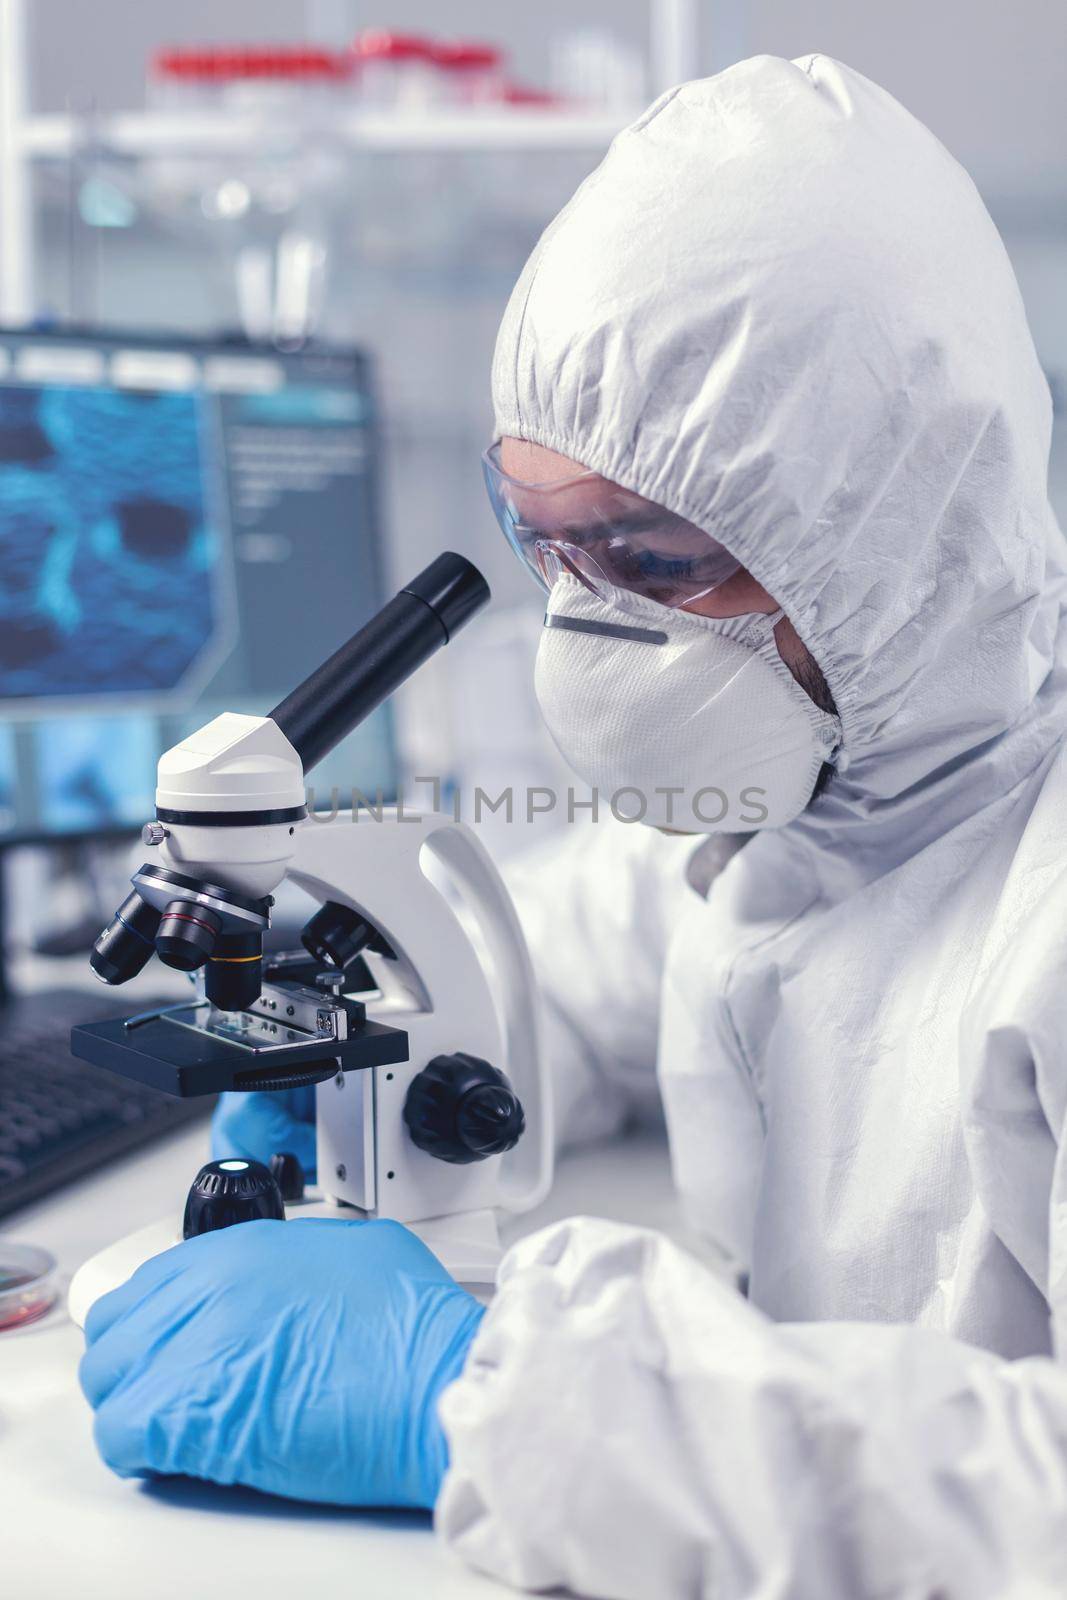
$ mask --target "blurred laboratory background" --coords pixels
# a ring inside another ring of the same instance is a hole
[[[0,0],[0,868],[8,970],[27,984],[81,956],[111,907],[151,800],[158,751],[220,709],[264,711],[439,550],[469,555],[493,583],[494,611],[339,752],[317,785],[392,793],[405,778],[432,773],[464,794],[515,787],[515,823],[489,817],[485,833],[501,855],[522,845],[524,789],[560,776],[537,722],[529,674],[540,618],[539,595],[508,552],[485,502],[478,461],[490,433],[488,370],[495,329],[513,282],[538,235],[624,126],[662,89],[762,51],[790,57],[819,48],[872,75],[925,121],[972,173],[1011,252],[1058,410],[1067,402],[1067,60],[1060,0],[786,4],[786,0],[538,0],[537,6],[463,0]],[[1052,470],[1062,517],[1067,471],[1061,422]]]

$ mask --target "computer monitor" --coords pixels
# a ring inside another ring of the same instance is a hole
[[[161,751],[222,710],[265,712],[384,603],[376,475],[376,418],[368,360],[351,349],[318,348],[286,353],[227,342],[80,331],[0,333],[0,844],[123,832],[152,817],[155,765]],[[352,734],[315,775],[315,787],[395,793],[395,756],[387,707]]]

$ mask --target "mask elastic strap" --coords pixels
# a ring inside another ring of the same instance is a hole
[[[757,613],[757,635],[765,644],[774,642],[774,630],[777,625],[785,616],[784,609],[780,608],[772,614]]]
[[[837,773],[842,775],[848,771],[850,764],[850,756],[840,743],[835,749],[825,757],[827,763],[833,767]],[[765,640],[773,641],[775,628],[778,622],[785,617],[784,608],[779,608],[775,613],[764,616]]]

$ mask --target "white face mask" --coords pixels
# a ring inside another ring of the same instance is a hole
[[[668,608],[639,596],[621,595],[613,604],[596,597],[571,575],[561,576],[553,586],[535,668],[535,689],[545,722],[564,758],[617,814],[658,826],[703,833],[746,832],[783,825],[799,815],[809,801],[822,764],[833,756],[842,740],[839,719],[820,710],[797,683],[779,655],[772,631],[782,612],[716,619]]]

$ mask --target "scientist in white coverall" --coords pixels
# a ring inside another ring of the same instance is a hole
[[[1005,251],[969,179],[931,135],[878,87],[831,59],[757,59],[666,94],[625,134],[542,239],[509,304],[493,367],[498,447],[486,469],[508,536],[552,584],[536,682],[549,727],[581,776],[602,791],[675,789],[649,803],[644,820],[719,836],[694,843],[636,825],[574,830],[551,868],[518,873],[514,884],[543,985],[563,1128],[609,1133],[657,1073],[685,1212],[726,1270],[714,1272],[654,1232],[584,1218],[557,1224],[512,1248],[484,1320],[435,1279],[433,1313],[409,1311],[433,1276],[389,1229],[357,1290],[271,1246],[249,1264],[260,1223],[180,1246],[93,1309],[83,1375],[104,1456],[122,1473],[180,1470],[309,1497],[435,1504],[440,1534],[473,1565],[517,1585],[639,1600],[684,1597],[1067,1595],[1067,847],[1065,547],[1046,498],[1051,405]],[[276,1308],[331,1296],[298,1415],[268,1380],[298,1337]],[[594,520],[617,493],[630,521],[585,547],[575,511],[537,520],[554,493],[583,495]],[[226,1356],[252,1373],[237,1427],[233,1383],[212,1377],[221,1276],[234,1290]],[[663,561],[633,513],[649,501],[697,540],[685,561]],[[222,1110],[220,1144],[261,1156],[276,1146],[276,1127],[255,1148],[253,1096]],[[304,1462],[332,1414],[331,1448],[353,1474],[328,1494]],[[354,1401],[347,1373],[371,1365],[376,1395]],[[256,1445],[255,1403],[271,1412],[274,1454]]]

